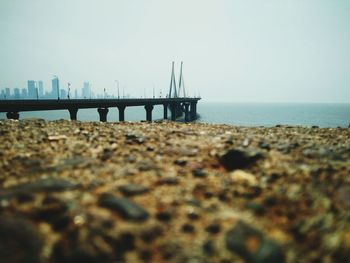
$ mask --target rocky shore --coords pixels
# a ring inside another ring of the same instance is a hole
[[[0,262],[245,262],[250,263],[285,262],[350,262],[350,128],[314,128],[281,126],[271,128],[259,127],[236,127],[227,125],[189,124],[170,122],[109,123],[31,120],[12,121],[2,120],[0,124]]]

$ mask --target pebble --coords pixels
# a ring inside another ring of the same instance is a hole
[[[243,169],[248,167],[254,164],[255,162],[263,157],[262,153],[261,153],[257,151],[246,149],[245,150],[239,149],[231,149],[224,154],[219,158],[219,162],[223,165],[226,170],[231,171],[237,169]]]
[[[148,192],[149,190],[148,188],[142,185],[136,184],[126,184],[128,185],[123,185],[119,187],[119,189],[123,194],[127,196],[131,196],[143,194]]]
[[[64,191],[69,190],[76,189],[81,186],[80,185],[67,180],[51,177],[53,178],[48,178],[35,181],[19,185],[7,190],[11,190],[18,193],[27,192],[47,192]]]
[[[206,176],[207,175],[205,171],[201,169],[198,168],[193,170],[192,169],[192,173],[194,177],[197,177],[202,178]]]
[[[123,218],[136,221],[142,221],[146,220],[150,217],[149,216],[148,212],[141,207],[135,203],[129,200],[130,199],[116,197],[110,194],[104,194],[100,197],[99,202],[100,206],[107,208],[120,214]]]
[[[20,218],[13,216],[7,216],[3,214],[0,217],[0,262],[7,262],[32,263],[41,262],[40,257],[43,245],[43,241],[35,225],[28,220]]]
[[[225,240],[227,249],[241,256],[246,262],[259,263],[271,263],[269,262],[281,263],[285,262],[285,257],[282,248],[272,241],[264,237],[264,236],[260,231],[241,221],[239,221],[232,229],[227,232]]]

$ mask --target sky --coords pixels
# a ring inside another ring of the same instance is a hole
[[[156,95],[168,93],[171,73],[171,62],[175,61],[177,82],[179,78],[180,62],[184,62],[183,70],[186,89],[191,96],[199,95],[207,102],[313,102],[350,103],[350,1],[342,0],[175,0],[0,0],[0,88],[26,87],[28,80],[43,80],[45,90],[51,90],[51,80],[54,74],[58,76],[63,87],[71,82],[71,89],[81,90],[84,81],[90,81],[93,91],[102,93],[105,88],[108,94],[117,93],[116,79],[125,93],[135,97],[152,96],[154,88]]]

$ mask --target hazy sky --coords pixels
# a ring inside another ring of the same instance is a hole
[[[43,80],[45,89],[51,89],[51,77],[57,74],[63,84],[72,83],[72,88],[82,89],[83,81],[91,81],[93,90],[101,92],[105,87],[108,93],[116,92],[115,80],[119,80],[121,87],[125,87],[125,92],[135,96],[151,95],[154,85],[157,95],[162,88],[163,94],[169,91],[171,60],[176,62],[176,75],[178,79],[180,62],[184,60],[184,76],[186,85],[191,95],[199,92],[205,101],[314,102],[350,102],[350,0],[240,0],[95,0],[0,0],[0,87],[25,87],[28,79]]]

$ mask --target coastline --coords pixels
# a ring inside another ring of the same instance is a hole
[[[1,141],[0,146],[1,161],[0,166],[0,233],[1,253],[6,262],[29,258],[34,262],[76,262],[84,260],[88,262],[314,262],[318,260],[326,262],[348,262],[350,247],[350,129],[284,126],[278,127],[244,127],[200,123],[154,122],[129,122],[113,123],[30,120],[10,121],[0,120]],[[5,251],[16,251],[12,255]]]

